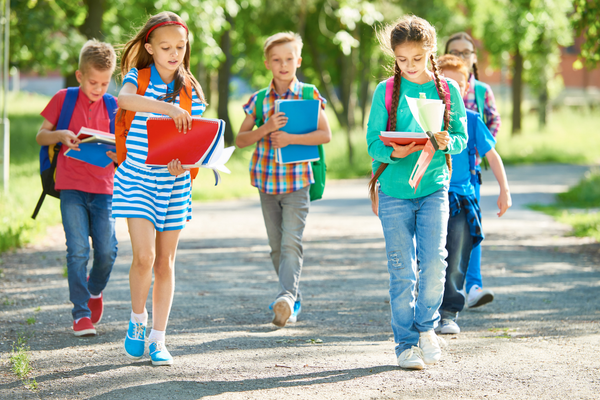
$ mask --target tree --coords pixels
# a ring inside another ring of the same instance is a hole
[[[512,133],[520,133],[522,116],[521,109],[523,85],[524,80],[529,82],[540,100],[544,124],[548,98],[548,82],[554,77],[559,60],[557,56],[560,45],[568,45],[573,39],[567,23],[567,14],[570,9],[570,0],[501,0],[499,1],[486,2],[480,6],[486,7],[487,15],[483,28],[483,37],[486,48],[490,51],[493,60],[497,65],[504,57],[512,58],[512,86],[513,98]]]
[[[579,63],[575,65],[579,67],[584,66],[589,69],[593,69],[600,64],[600,2],[597,0],[573,0],[574,11],[571,17],[572,24],[578,36],[583,36],[584,41],[581,47],[581,51]]]

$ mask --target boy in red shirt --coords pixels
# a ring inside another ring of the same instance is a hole
[[[74,306],[72,310],[74,335],[79,336],[96,335],[94,324],[100,321],[103,311],[103,301],[102,292],[108,281],[117,253],[117,242],[115,232],[115,221],[111,216],[114,167],[112,163],[104,168],[64,156],[68,149],[78,150],[79,141],[76,136],[82,126],[110,133],[110,119],[103,97],[107,90],[116,65],[116,57],[113,47],[109,44],[90,39],[83,47],[80,53],[79,68],[76,72],[77,79],[80,84],[78,96],[68,128],[63,130],[56,129],[67,91],[66,89],[60,90],[50,101],[41,114],[45,119],[36,137],[37,143],[43,146],[51,146],[62,143],[57,161],[55,187],[60,193],[62,220],[66,236],[68,280],[70,299]],[[88,278],[87,269],[90,253],[89,237],[91,236],[94,250],[94,261]],[[116,162],[116,153],[107,151],[108,156]]]

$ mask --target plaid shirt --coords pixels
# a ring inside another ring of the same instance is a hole
[[[258,141],[250,163],[251,184],[256,187],[262,192],[268,194],[280,194],[291,193],[309,185],[314,182],[311,164],[307,162],[288,164],[280,164],[275,161],[275,150],[272,146],[269,134]],[[263,119],[265,123],[274,113],[276,99],[301,99],[303,85],[295,76],[284,95],[279,95],[276,91],[272,80],[269,86],[263,104]],[[256,107],[257,93],[253,94],[243,108],[247,115],[252,115],[256,120]],[[326,101],[315,87],[314,98],[320,100],[324,110]]]
[[[484,120],[488,128],[494,137],[496,137],[500,127],[501,122],[499,113],[496,107],[494,95],[490,87],[488,86],[485,94],[484,111],[483,109]],[[472,73],[469,80],[469,89],[464,100],[466,108],[479,113],[475,97],[475,79]]]

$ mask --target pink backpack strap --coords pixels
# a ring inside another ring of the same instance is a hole
[[[451,110],[451,97],[450,92],[449,85],[446,79],[444,78],[440,78],[440,81],[445,92],[445,99],[446,107],[449,113]],[[441,100],[441,96],[442,97],[440,93],[438,93],[439,96]]]
[[[388,114],[387,130],[389,131],[390,129],[390,120],[391,110],[392,98],[394,81],[394,77],[393,76],[389,78],[388,78],[386,82],[385,101],[385,103]]]

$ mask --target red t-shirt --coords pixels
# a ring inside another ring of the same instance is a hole
[[[96,166],[64,156],[67,146],[62,145],[57,162],[55,189],[60,190],[77,190],[89,193],[104,194],[113,194],[114,167],[112,163],[104,168]],[[76,135],[82,126],[110,133],[110,120],[103,99],[93,102],[80,90],[68,129]],[[57,125],[67,89],[63,89],[56,94],[41,113],[43,117],[55,126]]]

